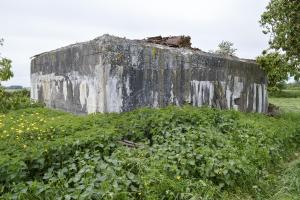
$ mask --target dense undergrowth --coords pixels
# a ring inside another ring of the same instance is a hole
[[[13,92],[9,92],[2,88],[0,84],[0,113],[5,113],[11,110],[15,110],[24,108],[33,107],[40,107],[43,105],[42,104],[34,102],[29,98],[30,96],[30,91],[29,91],[25,89],[19,90]]]
[[[290,195],[290,199],[299,198],[299,171],[287,168],[298,175],[296,179],[289,179],[290,173],[284,170],[284,163],[294,155],[300,144],[300,116],[296,113],[283,115],[277,118],[270,117],[259,114],[245,114],[233,111],[223,111],[206,108],[197,108],[186,106],[181,108],[175,107],[170,107],[162,109],[141,109],[131,112],[120,114],[95,114],[87,116],[79,116],[43,108],[31,108],[16,110],[0,116],[0,194],[2,199],[267,199],[274,198],[278,195]],[[136,147],[129,147],[119,142],[124,140],[133,141]],[[290,189],[279,193],[280,188]]]

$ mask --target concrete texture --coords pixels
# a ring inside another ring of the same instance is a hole
[[[108,35],[104,35],[90,41],[72,45],[34,56],[31,62],[31,79],[32,85],[31,98],[45,103],[47,107],[56,108],[79,114],[98,112],[118,112],[129,111],[136,108],[147,106],[156,108],[171,105],[191,104],[195,106],[209,106],[224,109],[234,109],[249,112],[266,112],[268,103],[267,98],[267,80],[264,73],[255,62],[231,57],[226,58],[196,50],[180,48],[174,48],[157,44],[148,43],[143,40],[129,40]]]

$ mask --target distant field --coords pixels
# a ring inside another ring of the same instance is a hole
[[[300,98],[271,98],[270,97],[269,102],[276,105],[277,106],[279,106],[281,111],[288,112],[300,112]]]
[[[279,106],[281,111],[286,112],[300,112],[300,90],[283,90],[282,92],[278,93],[276,94],[278,95],[274,95],[269,98],[269,102],[276,105],[277,106]]]
[[[283,90],[279,92],[273,93],[270,94],[270,97],[285,98],[300,98],[300,89],[292,88],[290,89]]]
[[[5,91],[10,92],[14,92],[23,90],[27,90],[30,91],[30,88],[23,88],[21,89],[5,89]]]

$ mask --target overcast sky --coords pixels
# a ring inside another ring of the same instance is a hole
[[[0,37],[5,39],[4,47],[0,47],[1,55],[10,58],[13,62],[14,77],[3,85],[16,85],[30,86],[30,57],[36,54],[54,49],[74,43],[90,40],[106,33],[132,39],[140,39],[151,36],[188,35],[192,36],[192,45],[206,51],[213,49],[223,40],[231,41],[237,49],[237,56],[244,58],[254,58],[262,52],[267,46],[268,38],[262,34],[258,21],[269,0],[152,0],[56,0],[0,0],[0,18],[1,22],[0,31]]]

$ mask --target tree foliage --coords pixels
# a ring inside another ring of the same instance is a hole
[[[11,66],[12,61],[10,59],[6,58],[2,58],[0,53],[0,82],[3,81],[9,80],[12,76],[13,78],[13,73],[11,69],[12,65]],[[0,46],[4,46],[3,45],[4,40],[2,39],[0,39]]]
[[[267,7],[265,12],[261,16],[260,24],[262,25],[264,34],[270,34],[269,46],[270,45],[269,49],[256,59],[261,66],[268,74],[269,82],[269,86],[274,87],[281,81],[286,80],[290,76],[294,76],[295,80],[298,80],[300,76],[300,69],[299,71],[300,63],[300,0],[271,0]]]
[[[218,46],[218,48],[214,53],[224,56],[234,56],[237,49],[233,48],[233,44],[234,45],[232,42],[226,41],[222,41]]]
[[[295,70],[295,66],[287,61],[288,59],[286,55],[281,54],[278,52],[272,52],[266,53],[268,52],[263,52],[263,55],[259,56],[257,59],[257,61],[260,65],[263,70],[267,73],[268,79],[268,85],[270,90],[275,90],[279,89],[279,85],[283,80],[287,80],[289,76],[289,74],[293,73]]]
[[[263,28],[263,33],[270,34],[270,39],[269,43],[271,48],[277,50],[283,51],[286,55],[289,58],[290,62],[300,62],[300,0],[271,0],[267,7],[266,6],[266,11],[262,14],[260,22]]]

